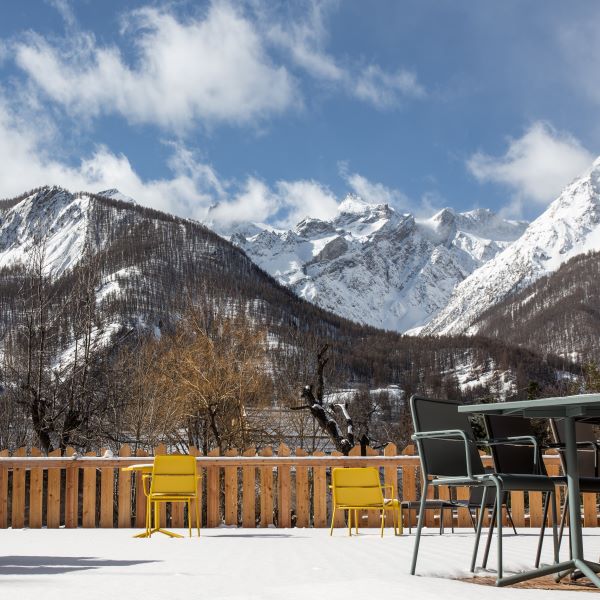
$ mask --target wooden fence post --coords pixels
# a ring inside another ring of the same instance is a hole
[[[334,527],[346,527],[346,516],[344,511],[337,510],[334,521]],[[342,456],[343,454],[338,451],[333,451],[332,454],[334,456]],[[328,489],[329,497],[333,503],[332,495]],[[333,466],[332,469],[333,471]]]
[[[43,492],[43,476],[44,470],[42,464],[37,468],[30,469],[30,483],[29,506],[29,528],[42,528],[42,514]],[[42,455],[41,451],[34,446],[31,450],[31,456],[38,457]]]
[[[326,467],[316,466],[312,468],[313,476],[313,505],[314,509],[313,522],[313,526],[321,528],[327,526],[327,495],[326,472]],[[317,451],[312,455],[317,456],[325,456],[325,453],[321,451]]]
[[[207,484],[206,488],[207,502],[207,527],[217,527],[220,523],[220,471],[219,467],[207,467]],[[220,456],[219,449],[214,449],[208,452],[208,456]]]
[[[277,476],[278,478],[278,527],[291,528],[291,470],[289,466],[278,466]],[[281,443],[278,448],[277,452],[278,456],[286,457],[291,455],[290,450],[286,444]]]
[[[231,526],[238,526],[238,467],[237,466],[229,466],[225,467],[224,481],[225,491],[225,524]],[[225,452],[225,456],[233,457],[238,455],[238,451],[234,449],[230,449]]]
[[[242,526],[245,528],[252,528],[256,527],[256,469],[251,466],[243,466],[242,471]],[[255,456],[256,452],[256,448],[248,448],[242,454],[247,457]]]
[[[131,472],[120,469],[118,475],[118,528],[131,528],[131,521]],[[127,457],[131,456],[130,446],[127,443],[120,448],[119,453],[119,457]]]
[[[271,466],[260,467],[260,521],[261,527],[267,527],[273,524],[273,467]],[[259,456],[272,456],[273,452],[271,447],[266,447],[260,451]]]
[[[115,497],[114,478],[114,467],[100,469],[100,522],[99,524],[101,528],[114,528],[114,501]],[[105,453],[107,449],[103,447],[100,451],[101,455]]]
[[[296,467],[296,527],[309,527],[310,523],[309,507],[310,501],[309,496],[308,473],[308,468],[298,464]],[[307,456],[308,454],[303,448],[296,448],[295,452],[296,456]]]
[[[96,467],[88,467],[83,469],[83,490],[82,513],[82,527],[87,528],[96,528]],[[88,456],[96,456],[95,452],[90,452],[85,455]]]
[[[79,495],[78,491],[79,483],[79,468],[75,458],[67,467],[66,472],[65,508],[65,527],[70,528],[76,528],[78,525],[78,506]],[[70,446],[65,449],[65,456],[75,456],[75,449]]]
[[[62,469],[57,467],[48,469],[47,509],[47,517],[46,521],[48,529],[55,528],[59,528],[61,523],[61,473]],[[61,457],[61,451],[59,448],[49,453],[49,457]]]
[[[12,514],[11,525],[13,529],[19,529],[24,527],[25,517],[25,478],[26,470],[22,468],[13,468],[12,495]],[[15,452],[15,456],[21,457],[26,456],[26,448],[22,447]]]

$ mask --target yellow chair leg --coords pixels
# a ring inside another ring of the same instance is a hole
[[[352,512],[354,512],[350,509],[348,509],[348,526],[349,536],[352,536]]]
[[[355,532],[357,536],[359,532],[358,525],[358,511],[356,510],[354,510],[354,514]]]
[[[381,537],[383,538],[384,533],[385,517],[385,509],[382,509],[381,512]]]
[[[330,536],[332,536],[333,532],[335,516],[336,509],[335,506],[333,507],[332,516],[330,530]]]
[[[188,520],[189,536],[191,539],[192,535],[191,516],[191,499],[188,499],[187,503],[188,511]]]

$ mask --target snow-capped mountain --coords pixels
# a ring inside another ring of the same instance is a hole
[[[541,216],[532,222],[521,237],[492,260],[486,263],[458,285],[446,307],[427,324],[421,333],[428,334],[441,334],[474,333],[478,331],[477,320],[485,311],[505,298],[511,293],[522,289],[542,276],[555,271],[570,258],[588,251],[600,249],[600,159],[597,159],[589,172],[569,185]]]
[[[503,250],[523,233],[527,223],[505,220],[485,208],[462,213],[445,208],[429,219],[416,219],[412,214],[402,214],[385,204],[369,204],[351,195],[340,204],[337,215],[333,220],[304,219],[293,229],[285,231],[251,225],[243,225],[231,235],[231,241],[243,248],[253,261],[299,295],[326,309],[358,322],[390,330],[405,331],[421,326],[446,305],[456,285]]]
[[[111,351],[136,338],[170,331],[191,305],[246,315],[268,331],[274,371],[286,374],[297,370],[296,354],[310,364],[311,343],[328,342],[340,375],[353,384],[376,382],[377,386],[398,385],[436,395],[452,388],[472,400],[494,388],[501,395],[523,387],[530,378],[553,385],[559,365],[551,357],[543,361],[535,352],[507,346],[503,341],[447,337],[434,340],[422,340],[361,326],[304,301],[268,275],[237,247],[201,224],[114,198],[115,194],[70,193],[64,189],[47,187],[0,203],[0,332],[21,331],[25,311],[39,298],[30,286],[38,279],[46,297],[52,344],[45,355],[53,368],[70,364],[76,343],[87,330],[95,352]],[[289,242],[291,258],[305,252],[306,272],[316,276],[315,290],[325,280],[328,267],[339,279],[340,299],[355,297],[356,316],[375,305],[375,293],[368,285],[385,287],[394,299],[391,283],[404,274],[407,294],[416,287],[415,279],[435,288],[437,274],[459,277],[508,242],[522,225],[506,223],[485,210],[460,215],[446,209],[425,222],[397,213],[385,205],[373,206],[351,199],[342,204],[338,217],[330,222],[305,220],[291,233],[261,230],[255,236],[266,236],[281,247]],[[45,246],[45,279],[28,269],[31,248]],[[82,302],[91,302],[92,329],[82,328],[80,320],[91,313],[82,309]],[[20,338],[3,334],[3,339],[20,342]],[[377,369],[364,368],[375,363]]]

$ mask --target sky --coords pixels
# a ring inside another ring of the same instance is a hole
[[[41,185],[59,185],[74,191],[116,188],[139,203],[224,227],[247,220],[288,228],[307,216],[330,219],[347,193],[357,194],[367,202],[391,204],[395,209],[425,217],[446,205],[460,211],[487,207],[510,218],[535,219],[564,187],[589,167],[600,152],[600,1],[506,0],[497,3],[478,0],[336,0],[281,2],[274,0],[221,1],[3,0],[0,4],[0,197],[9,198]]]

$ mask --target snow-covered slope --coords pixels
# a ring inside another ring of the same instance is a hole
[[[54,188],[46,188],[31,195],[10,208],[0,212],[0,268],[20,262],[25,262],[34,247],[45,246],[45,269],[59,275],[77,263],[83,252],[88,224],[90,200],[88,196],[75,197],[67,191]]]
[[[231,237],[231,241],[242,247],[257,264],[302,297],[352,320],[386,329],[404,331],[421,326],[446,305],[456,285],[476,269],[499,253],[522,234],[527,224],[502,219],[490,211],[483,209],[462,213],[445,208],[428,220],[419,220],[409,214],[398,213],[387,205],[368,204],[356,197],[349,197],[340,204],[337,216],[333,220],[304,219],[293,230],[254,229],[248,226],[238,229]]]
[[[485,311],[502,300],[510,293],[523,288],[542,276],[557,270],[559,266],[574,256],[592,250],[600,250],[600,158],[585,175],[568,186],[540,217],[533,221],[520,238],[492,260],[486,263],[457,286],[448,304],[423,330],[423,334],[477,333],[476,319]]]

